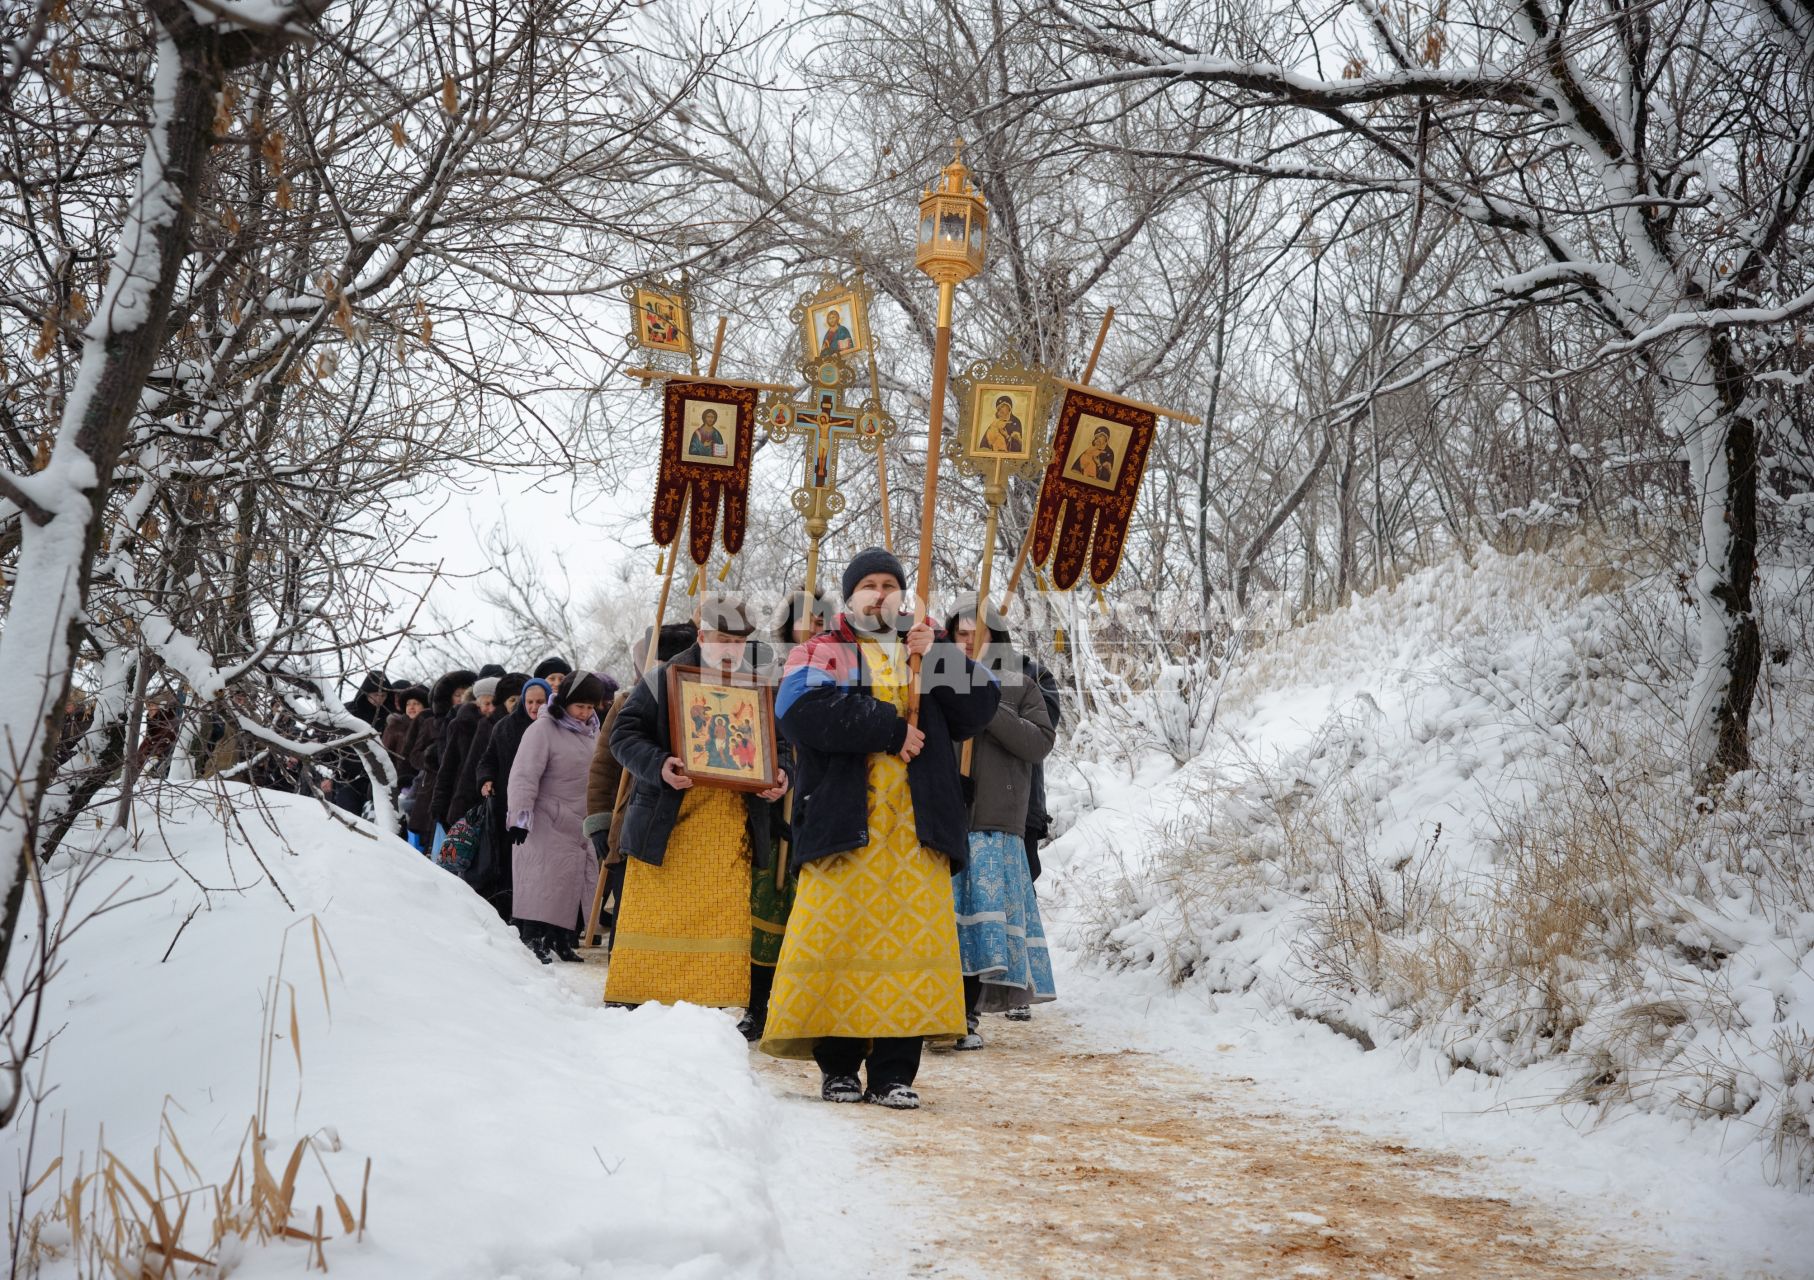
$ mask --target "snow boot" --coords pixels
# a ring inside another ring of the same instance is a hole
[[[972,1031],[956,1040],[952,1047],[955,1051],[970,1051],[983,1049],[985,1045],[983,1038],[976,1031]]]
[[[1005,1011],[1004,1016],[1009,1020],[1019,1022],[1027,1022],[1032,1020],[1032,1010],[1030,1005],[1011,1008]]]
[[[860,1081],[854,1075],[827,1075],[823,1082],[821,1096],[824,1101],[840,1103],[855,1103],[863,1101],[865,1096]]]
[[[573,963],[585,963],[584,957],[576,951],[574,944],[577,940],[577,930],[553,930],[554,935],[551,946],[554,956],[562,961]]]
[[[747,1042],[754,1043],[761,1039],[765,1026],[766,1012],[752,1009],[747,1012],[737,1024],[737,1030]]]
[[[865,1095],[864,1100],[873,1104],[892,1109],[903,1110],[918,1109],[921,1104],[920,1095],[909,1086],[898,1083],[890,1083],[877,1090],[873,1090]]]

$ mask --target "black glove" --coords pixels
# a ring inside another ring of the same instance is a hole
[[[528,839],[529,833],[527,829],[519,827],[510,827],[507,832],[512,845],[521,845]]]
[[[602,860],[608,856],[609,850],[609,830],[601,830],[592,834],[590,838],[596,856]]]

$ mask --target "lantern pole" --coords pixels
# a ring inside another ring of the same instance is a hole
[[[940,183],[924,192],[920,205],[920,233],[915,265],[937,283],[939,292],[934,344],[925,477],[922,494],[919,552],[914,594],[915,623],[927,621],[933,589],[933,557],[937,486],[947,390],[955,285],[974,276],[982,268],[987,216],[982,194],[971,185],[961,159],[962,139],[956,140],[952,162],[942,170]],[[921,696],[920,657],[910,659],[909,722],[917,726]]]

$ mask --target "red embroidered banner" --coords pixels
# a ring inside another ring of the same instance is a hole
[[[695,564],[702,565],[709,559],[721,500],[724,509],[723,546],[733,556],[740,550],[745,532],[757,393],[755,388],[696,381],[670,381],[665,385],[662,447],[652,517],[652,534],[657,544],[665,546],[677,539],[683,517],[687,517],[688,551]]]
[[[1075,585],[1087,564],[1092,584],[1104,586],[1117,572],[1157,420],[1151,408],[1129,404],[1097,392],[1071,387],[1067,390],[1055,424],[1051,460],[1046,470],[1035,515],[1030,560],[1040,566],[1051,556],[1050,577],[1054,586],[1067,591]]]

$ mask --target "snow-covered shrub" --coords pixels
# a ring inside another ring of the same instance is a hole
[[[1547,1093],[1613,1114],[1626,1106],[1727,1122],[1765,1142],[1772,1174],[1790,1182],[1814,1181],[1814,862],[1814,675],[1808,659],[1814,607],[1798,573],[1774,570],[1761,591],[1767,664],[1754,723],[1756,768],[1705,795],[1684,765],[1682,695],[1694,667],[1693,635],[1672,556],[1598,539],[1550,552],[1449,561],[1279,638],[1233,675],[1206,748],[1180,768],[1142,772],[1142,799],[1113,794],[1103,823],[1082,804],[1061,854],[1067,894],[1086,906],[1085,948],[1112,964],[1145,967],[1332,1027],[1367,1047],[1390,1044],[1501,1080],[1542,1065]],[[1088,857],[1089,840],[1113,845],[1114,860]]]

